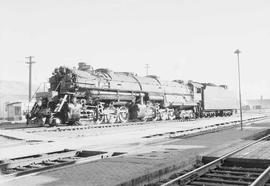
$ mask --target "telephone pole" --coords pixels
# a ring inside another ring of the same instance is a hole
[[[146,77],[148,75],[148,71],[150,67],[149,64],[146,64],[145,69],[146,67]]]
[[[238,77],[239,93],[239,102],[240,118],[241,130],[243,130],[242,114],[242,109],[241,94],[241,88],[240,73],[240,63],[239,56],[241,52],[238,48],[234,53],[237,55],[238,67]]]
[[[32,82],[32,64],[36,63],[35,62],[31,60],[35,57],[33,56],[29,56],[25,58],[30,60],[25,63],[29,65],[29,103],[31,101],[32,95],[31,96],[32,88],[31,90]]]

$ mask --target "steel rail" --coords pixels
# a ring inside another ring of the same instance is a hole
[[[225,159],[241,151],[246,148],[251,146],[257,143],[270,137],[270,134],[253,142],[251,142],[235,150],[228,153],[213,161],[198,168],[194,170],[176,178],[168,182],[161,185],[162,186],[166,186],[176,183],[174,182],[179,182],[179,185],[183,185],[186,184],[188,178],[189,179],[191,177],[196,177],[196,178],[204,174],[210,170],[212,168],[214,168],[223,163]],[[267,173],[269,174],[269,169]],[[258,186],[257,184],[256,186]]]
[[[264,186],[270,178],[270,166],[266,169],[265,170],[250,186]]]
[[[168,120],[164,121],[151,121],[147,122],[139,121],[123,123],[105,124],[96,125],[96,124],[85,125],[73,126],[68,126],[66,125],[54,127],[36,127],[38,128],[40,129],[36,130],[28,131],[33,133],[38,132],[51,132],[55,131],[59,132],[67,130],[87,129],[98,128],[105,128],[122,127],[139,125],[143,125],[160,124],[164,123],[183,122],[180,120]],[[268,117],[266,116],[261,116],[263,117],[259,117],[251,118],[243,120],[244,123],[254,122],[265,119]],[[235,121],[230,121],[219,123],[212,124],[215,125],[230,124],[235,123],[236,127],[240,122],[240,120],[233,120]],[[13,128],[13,130],[18,129],[25,129],[22,127],[20,128]],[[193,121],[197,121],[195,120],[190,120]],[[31,128],[35,128],[35,127],[31,127]],[[28,127],[24,128],[27,129]]]

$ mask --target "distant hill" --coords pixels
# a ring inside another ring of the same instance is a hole
[[[28,95],[28,83],[24,82],[16,81],[10,81],[0,80],[0,95]],[[35,91],[38,87],[37,85],[33,84],[32,87],[32,91],[35,92]]]
[[[19,102],[27,103],[28,101],[28,83],[24,82],[14,81],[8,81],[0,80],[0,118],[2,118],[6,115],[5,111],[5,107],[6,103]],[[33,84],[32,87],[32,94],[35,92],[38,87],[38,86]]]

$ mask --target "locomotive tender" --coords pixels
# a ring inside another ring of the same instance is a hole
[[[107,69],[98,69],[94,70],[91,66],[84,63],[79,63],[79,67],[72,69],[65,67],[56,68],[49,80],[50,84],[50,90],[45,94],[36,94],[39,99],[28,116],[28,121],[39,119],[43,119],[43,121],[52,125],[74,121],[73,119],[91,121],[98,123],[105,123],[126,122],[130,120],[172,120],[176,118],[187,119],[199,117],[222,116],[231,116],[236,107],[235,97],[230,92],[225,85],[218,86],[211,84],[200,83],[191,81],[185,84],[182,80],[166,81],[161,80],[156,76],[151,75],[143,77],[135,75],[134,73],[124,72],[114,72]],[[77,108],[77,112],[71,111],[73,108]],[[69,105],[73,105],[71,109]]]

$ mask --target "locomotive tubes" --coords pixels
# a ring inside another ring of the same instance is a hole
[[[79,63],[78,69],[72,69],[65,67],[56,68],[49,80],[50,84],[49,92],[36,94],[37,101],[31,111],[27,116],[27,121],[36,123],[54,125],[62,123],[77,124],[82,120],[98,123],[112,123],[119,122],[124,123],[128,121],[139,120],[147,121],[148,120],[172,120],[177,118],[186,119],[201,117],[222,116],[227,116],[232,115],[236,107],[236,100],[234,95],[223,85],[219,86],[211,84],[201,83],[190,81],[187,84],[180,80],[168,81],[161,80],[156,76],[151,75],[143,77],[127,72],[114,72],[107,69],[98,69],[94,70],[91,66],[84,63]]]

